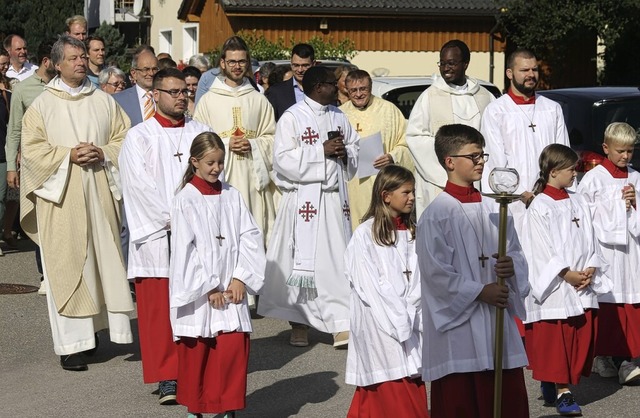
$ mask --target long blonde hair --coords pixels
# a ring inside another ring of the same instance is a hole
[[[195,167],[192,162],[191,159],[201,160],[208,152],[221,149],[224,155],[225,149],[224,144],[220,137],[215,132],[202,132],[195,137],[190,148],[190,153],[189,164],[186,170],[181,183],[180,188],[181,189],[192,180],[195,174]]]
[[[380,170],[374,183],[370,205],[362,220],[363,221],[373,217],[372,235],[375,243],[382,246],[391,246],[395,244],[397,239],[396,229],[392,214],[388,206],[384,201],[383,196],[383,192],[391,192],[398,189],[404,184],[408,182],[415,183],[415,179],[412,173],[405,168],[400,166],[391,164]],[[408,214],[400,214],[401,218],[407,227],[411,234],[413,240],[415,237],[415,210]]]

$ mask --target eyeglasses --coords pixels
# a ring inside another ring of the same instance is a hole
[[[351,88],[347,89],[348,93],[352,94],[369,92],[371,88],[370,86],[367,86],[363,87]]]
[[[436,63],[438,67],[449,68],[454,68],[456,67],[462,63],[462,61],[454,62],[456,61],[440,61]]]
[[[466,158],[470,160],[475,164],[479,164],[481,160],[485,162],[487,162],[489,158],[489,154],[487,153],[473,153],[475,154],[455,155],[451,155],[448,157],[457,157]]]
[[[231,67],[239,66],[242,67],[246,66],[248,64],[248,60],[224,60],[225,63]]]
[[[143,68],[134,68],[135,71],[141,72],[147,74],[149,73],[154,74],[158,72],[160,68],[156,67],[145,67]]]
[[[174,89],[168,90],[156,88],[155,90],[156,90],[167,93],[173,98],[178,98],[181,94],[186,97],[188,97],[190,93],[188,89]]]
[[[112,83],[106,83],[106,84],[111,86],[117,89],[117,88],[124,89],[126,88],[126,84],[123,82],[116,82]]]
[[[307,69],[311,67],[313,65],[310,63],[301,63],[303,64],[297,63],[291,63],[292,70],[293,69]]]

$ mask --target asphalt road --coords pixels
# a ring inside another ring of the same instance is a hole
[[[61,369],[58,358],[53,352],[45,298],[34,293],[0,296],[0,417],[184,417],[188,413],[183,406],[160,406],[154,393],[156,386],[142,383],[139,348],[137,344],[119,345],[110,343],[106,334],[102,332],[100,346],[87,372],[69,372]],[[312,331],[310,335],[311,345],[305,349],[288,346],[288,326],[285,322],[263,318],[254,321],[248,381],[247,408],[237,414],[237,418],[246,417],[274,418],[289,417],[345,417],[354,389],[344,383],[346,350],[333,350],[331,336]],[[595,375],[584,379],[573,391],[586,417],[628,418],[640,416],[640,387],[622,387],[613,379],[604,379]],[[33,246],[25,241],[20,241],[21,252],[7,252],[0,259],[0,283],[38,285],[38,276],[35,266]],[[531,417],[555,417],[555,408],[542,407],[538,385],[526,371]],[[136,329],[136,322],[134,318],[131,325]],[[503,417],[509,417],[507,409]]]

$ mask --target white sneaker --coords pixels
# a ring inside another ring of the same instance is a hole
[[[627,361],[623,361],[620,367],[618,375],[619,377],[619,383],[622,385],[628,384],[639,379],[640,379],[640,368],[635,363]]]
[[[596,356],[593,361],[592,372],[599,374],[602,378],[609,378],[618,376],[618,370],[615,366],[610,356]]]
[[[40,287],[38,291],[38,294],[41,295],[46,295],[47,293],[47,287],[44,281],[42,279]]]

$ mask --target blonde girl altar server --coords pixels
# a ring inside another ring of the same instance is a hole
[[[351,290],[350,303],[350,344],[347,357],[346,383],[357,386],[347,418],[383,418],[387,417],[406,418],[428,418],[426,387],[421,378],[422,325],[420,303],[420,279],[417,274],[417,261],[415,251],[415,241],[414,197],[415,180],[411,172],[401,166],[391,165],[382,168],[374,182],[370,206],[364,217],[365,221],[355,231],[345,252],[345,267]]]
[[[594,370],[604,377],[618,377],[620,384],[628,384],[640,379],[640,369],[632,359],[640,356],[640,281],[637,274],[640,263],[640,217],[636,205],[636,192],[640,187],[640,173],[628,166],[632,158],[636,139],[636,131],[632,126],[621,122],[614,122],[605,129],[603,149],[607,157],[602,164],[586,173],[578,188],[592,206],[594,214],[593,223],[598,245],[604,258],[610,266],[607,276],[612,280],[613,287],[611,292],[599,296],[598,335],[595,351],[597,356],[614,356],[613,359],[606,357],[597,357],[594,361]]]
[[[225,150],[223,142],[215,133],[204,132],[194,139],[190,152],[190,165],[183,179],[183,188],[174,199],[171,216],[172,222],[170,286],[170,302],[173,332],[178,344],[179,386],[177,402],[188,407],[189,416],[199,417],[203,413],[223,413],[225,418],[235,417],[234,411],[245,408],[249,343],[249,334],[252,330],[248,305],[245,296],[246,291],[256,294],[262,288],[266,262],[262,234],[238,191],[218,179],[224,167]]]
[[[566,192],[575,180],[578,155],[566,145],[552,144],[544,148],[539,158],[540,175],[534,186],[533,192],[535,196],[526,213],[523,225],[523,244],[529,265],[530,294],[526,297],[525,343],[533,378],[542,382],[542,394],[546,405],[555,405],[558,413],[563,416],[581,415],[581,410],[569,388],[568,384],[577,385],[581,375],[590,376],[597,325],[597,293],[607,291],[610,287],[610,280],[600,274],[602,263],[600,254],[595,241],[589,207],[582,195]]]

